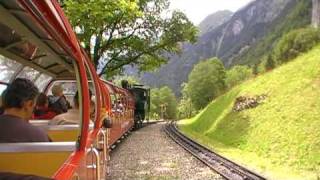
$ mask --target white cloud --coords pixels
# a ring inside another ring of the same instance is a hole
[[[234,12],[235,11],[252,1],[253,0],[171,0],[171,9],[178,9],[186,13],[189,19],[196,24],[199,24],[204,18],[210,14],[220,10],[230,10]]]

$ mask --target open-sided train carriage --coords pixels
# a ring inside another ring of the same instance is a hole
[[[126,90],[122,88],[118,87],[112,83],[107,81],[102,81],[104,85],[109,92],[110,96],[109,102],[111,105],[110,119],[112,120],[112,127],[110,130],[110,135],[108,141],[110,146],[115,143],[116,143],[118,139],[122,137],[126,132],[131,130],[134,125],[134,111],[135,107],[134,104],[134,100],[131,94]]]
[[[18,77],[27,78],[34,82],[41,91],[48,93],[49,86],[57,81],[64,81],[70,79],[75,80],[79,94],[80,114],[79,125],[72,125],[48,126],[45,121],[34,120],[35,125],[45,128],[48,133],[52,136],[53,142],[37,143],[4,143],[0,144],[0,172],[11,172],[21,174],[30,174],[57,179],[103,179],[106,171],[107,148],[107,134],[101,126],[103,121],[107,116],[109,107],[106,101],[108,94],[108,90],[101,93],[102,85],[95,71],[86,55],[82,51],[77,39],[70,25],[67,21],[59,5],[55,0],[49,1],[26,0],[26,1],[11,0],[9,1],[0,1],[0,61],[1,65],[0,78],[1,83],[0,87],[0,91],[4,90],[8,84]],[[90,110],[89,87],[88,81],[92,81],[92,89],[95,99],[95,115],[90,129]]]
[[[97,75],[89,57],[81,47],[70,25],[66,19],[61,8],[56,0],[12,0],[8,1],[0,1],[0,95],[15,78],[25,78],[30,80],[37,86],[39,90],[47,95],[51,94],[51,87],[56,84],[64,85],[65,95],[71,101],[77,90],[79,94],[79,123],[70,125],[50,125],[50,120],[36,119],[28,121],[33,125],[45,130],[54,142],[20,143],[0,143],[0,177],[2,172],[8,172],[20,174],[29,174],[61,180],[73,179],[96,180],[104,179],[107,171],[108,151],[110,147],[114,143],[138,122],[134,117],[140,112],[140,123],[146,111],[138,108],[136,100],[142,100],[139,105],[145,107],[147,102],[150,106],[148,90],[140,87],[131,90],[118,87],[110,82],[102,80]],[[95,109],[94,114],[90,116],[90,110]],[[91,90],[93,99],[89,99]]]

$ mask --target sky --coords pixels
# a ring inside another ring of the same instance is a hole
[[[213,13],[220,10],[230,10],[234,12],[240,8],[241,8],[253,0],[171,0],[171,9],[178,9],[184,12],[192,22],[196,25],[200,23],[204,18]]]

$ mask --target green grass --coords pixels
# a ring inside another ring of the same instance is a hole
[[[214,101],[195,117],[191,119],[181,121],[179,126],[182,131],[192,138],[244,165],[263,174],[269,179],[320,179],[320,45],[311,51],[284,65],[272,71],[258,77],[250,80],[234,88]],[[248,96],[260,95],[267,94],[268,96],[264,103],[253,109],[246,110],[241,112],[232,112],[232,108],[236,97],[243,95]]]

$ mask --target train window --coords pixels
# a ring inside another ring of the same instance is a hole
[[[64,82],[63,81],[62,86],[64,90],[64,94],[67,95],[75,95],[75,94],[77,91],[77,86],[76,82]]]
[[[17,77],[20,78],[25,78],[30,80],[33,81],[39,76],[37,75],[39,75],[41,74],[37,71],[29,67],[24,67],[22,71],[19,73]]]
[[[94,122],[97,120],[97,113],[98,105],[97,107],[98,98],[101,98],[96,96],[96,89],[94,85],[94,81],[95,80],[92,74],[96,72],[91,72],[89,67],[88,66],[87,62],[86,64],[86,71],[89,82],[89,88],[92,94],[92,96],[90,100],[90,120]],[[95,83],[99,83],[97,82],[95,82]]]
[[[7,85],[3,84],[0,84],[0,96],[1,96],[3,91],[7,88]]]
[[[77,82],[76,84],[75,80],[57,80],[59,81],[54,81],[50,86],[47,91],[47,95],[52,95],[52,87],[56,85],[61,85],[64,91],[63,92],[63,93],[67,99],[72,105],[73,103],[73,98],[78,89],[77,88]],[[92,81],[90,81],[89,84],[89,88],[92,94],[92,99],[96,98],[95,97],[95,92]],[[49,82],[51,79],[49,80],[47,79],[45,80]],[[48,76],[49,77],[51,78],[52,77]],[[39,79],[37,81],[40,79],[39,77]]]
[[[36,80],[35,82],[36,86],[40,89],[38,90],[42,92],[47,85],[52,79],[52,77],[45,74],[41,74]]]
[[[117,100],[116,96],[114,94],[110,94],[111,101],[114,106]]]
[[[47,92],[47,95],[52,95],[52,87],[56,85],[61,85],[63,89],[63,93],[66,98],[71,105],[73,106],[74,102],[73,103],[73,99],[78,89],[77,87],[77,83],[73,80],[63,80],[59,81],[55,81],[54,83],[52,83]]]
[[[8,83],[10,82],[15,74],[22,66],[22,65],[14,61],[10,60],[7,58],[1,55],[0,56],[0,81]]]

